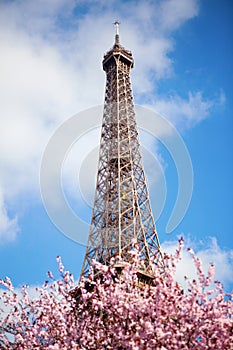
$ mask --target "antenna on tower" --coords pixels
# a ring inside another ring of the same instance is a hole
[[[116,29],[115,40],[115,44],[118,45],[119,45],[119,25],[120,23],[117,19],[114,23]]]

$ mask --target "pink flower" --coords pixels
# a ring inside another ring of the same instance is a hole
[[[181,255],[183,241],[180,240],[175,256],[166,257],[166,270],[162,274],[155,265],[151,266],[154,273],[154,281],[149,285],[139,283],[137,273],[142,263],[136,246],[132,253],[132,264],[122,264],[122,271],[116,280],[115,264],[120,261],[112,259],[112,266],[105,266],[97,262],[93,262],[94,266],[86,280],[82,277],[77,287],[73,289],[73,276],[65,270],[60,257],[57,258],[61,275],[60,280],[47,281],[45,286],[37,289],[37,296],[31,297],[25,285],[22,289],[22,293],[18,295],[14,290],[10,279],[0,280],[0,284],[8,289],[0,297],[7,308],[0,320],[0,348],[21,350],[36,349],[64,350],[93,349],[153,349],[164,350],[197,349],[202,350],[231,349],[233,342],[232,325],[233,305],[231,297],[224,293],[221,283],[216,282],[214,288],[208,289],[214,278],[214,268],[211,264],[207,275],[203,274],[201,262],[190,249],[199,277],[197,281],[188,280],[189,288],[186,293],[176,281],[174,272]],[[96,278],[94,274],[96,270],[101,271],[100,278]],[[48,277],[53,278],[50,272]]]

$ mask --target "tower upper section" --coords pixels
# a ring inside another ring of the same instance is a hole
[[[89,237],[82,272],[84,276],[88,274],[89,268],[93,259],[108,265],[113,257],[118,256],[123,262],[131,263],[132,242],[136,242],[143,262],[142,270],[144,274],[150,273],[151,260],[155,261],[162,270],[163,260],[149,199],[149,195],[141,155],[139,136],[136,123],[130,77],[130,71],[134,63],[132,53],[124,48],[120,44],[118,29],[119,22],[115,22],[116,28],[115,42],[113,48],[105,54],[103,61],[103,68],[106,73],[106,86],[100,144],[99,159],[95,196]]]
[[[108,51],[104,56],[103,61],[103,68],[106,73],[113,67],[117,65],[117,66],[121,66],[124,68],[128,68],[128,70],[132,68],[133,68],[134,62],[132,54],[129,50],[127,50],[122,46],[120,44],[118,27],[119,23],[117,20],[115,23],[116,27],[115,42],[113,48]]]

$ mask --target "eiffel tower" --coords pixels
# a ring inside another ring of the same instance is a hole
[[[99,160],[95,195],[89,236],[81,275],[87,275],[92,259],[107,265],[112,257],[120,256],[123,262],[131,262],[132,242],[136,242],[143,262],[142,273],[150,276],[150,263],[152,259],[162,270],[163,266],[163,260],[150,203],[143,165],[139,139],[135,116],[133,99],[130,80],[130,71],[134,64],[132,53],[121,46],[119,39],[119,22],[115,21],[116,31],[114,47],[103,56],[103,69],[106,73],[106,87],[99,155]]]

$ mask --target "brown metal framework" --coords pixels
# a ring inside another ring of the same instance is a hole
[[[143,166],[135,115],[130,79],[130,71],[134,63],[131,53],[119,44],[118,22],[116,22],[116,32],[115,43],[112,49],[104,55],[103,68],[106,73],[107,78],[100,146],[99,159],[96,188],[90,231],[82,270],[82,274],[87,275],[92,259],[96,260],[104,264],[108,264],[113,256],[120,256],[124,262],[130,262],[131,257],[132,241],[137,242],[144,265],[141,272],[146,274],[150,273],[150,262],[152,258],[161,269],[164,265],[157,233],[151,209]]]

